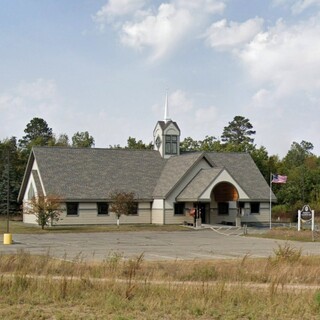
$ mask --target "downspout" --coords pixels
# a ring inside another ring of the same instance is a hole
[[[150,224],[152,224],[153,216],[153,211],[152,202],[150,202]]]
[[[165,225],[165,210],[166,212],[165,207],[165,199],[163,199],[163,225]]]

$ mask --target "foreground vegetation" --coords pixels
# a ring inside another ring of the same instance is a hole
[[[274,256],[267,259],[254,259],[246,256],[241,260],[199,261],[149,262],[143,260],[143,255],[130,260],[124,260],[116,253],[101,263],[86,262],[79,257],[73,261],[59,260],[47,256],[34,256],[22,251],[15,255],[0,255],[0,318],[5,319],[169,319],[320,319],[320,257],[301,257],[301,251],[287,245],[275,249]]]

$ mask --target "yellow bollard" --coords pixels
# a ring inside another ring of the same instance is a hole
[[[7,244],[8,245],[12,244],[12,234],[10,233],[4,233],[3,244]]]

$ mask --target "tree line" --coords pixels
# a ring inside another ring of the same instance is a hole
[[[210,152],[244,152],[249,153],[267,182],[270,183],[270,174],[279,174],[288,176],[287,184],[277,185],[272,185],[273,192],[277,195],[278,202],[273,209],[278,215],[293,215],[307,202],[315,211],[320,211],[320,158],[313,154],[313,144],[307,141],[293,142],[286,155],[281,159],[276,155],[270,155],[264,146],[257,146],[254,142],[255,131],[249,119],[242,116],[235,116],[224,128],[220,138],[212,136],[207,136],[202,140],[196,140],[191,137],[186,138],[179,143],[181,152],[205,151]],[[94,139],[87,131],[75,133],[70,140],[66,134],[55,135],[45,120],[38,118],[33,118],[27,125],[24,131],[25,135],[20,139],[13,137],[0,140],[0,214],[6,213],[8,196],[9,191],[10,214],[16,214],[20,212],[19,205],[16,201],[26,165],[32,147],[41,146],[86,147],[90,148],[94,146]],[[123,147],[119,145],[109,146],[109,148],[148,149],[153,149],[153,143],[147,143],[130,136],[127,141],[127,145]]]

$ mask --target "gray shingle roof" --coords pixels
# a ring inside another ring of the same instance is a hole
[[[178,130],[180,133],[180,129],[177,123],[173,121],[169,120],[171,121],[164,122],[166,121],[158,121],[158,123],[163,131],[171,124],[173,124]]]
[[[144,150],[101,149],[77,148],[35,147],[33,152],[38,165],[40,175],[44,185],[47,194],[59,195],[66,199],[89,200],[104,199],[108,199],[110,192],[117,190],[124,190],[128,192],[134,192],[137,199],[152,199],[152,193],[155,187],[165,162],[157,151]]]
[[[199,197],[203,192],[212,182],[221,172],[224,169],[220,168],[213,168],[209,169],[203,169],[199,171],[199,172],[194,178],[187,186],[179,195],[177,198],[178,201],[197,201]]]
[[[258,168],[249,154],[245,153],[223,153],[211,152],[207,154],[211,159],[214,164],[218,167],[225,167],[232,176],[238,183],[248,195],[252,200],[264,200],[269,198],[270,194],[270,189],[267,183]],[[275,200],[276,198],[272,193],[272,199]]]
[[[196,177],[197,189],[184,190],[189,198],[197,197],[203,185],[211,182],[217,172],[225,167],[231,175],[252,200],[265,200],[269,198],[269,187],[249,154],[241,153],[206,153],[200,152],[188,153],[166,159],[162,159],[158,151],[123,149],[103,149],[48,147],[35,147],[31,153],[23,182],[19,194],[18,200],[22,201],[29,175],[33,174],[37,187],[41,186],[39,176],[31,170],[34,158],[36,159],[39,170],[39,174],[44,186],[46,194],[58,195],[68,200],[107,200],[111,192],[117,190],[122,190],[135,193],[137,199],[165,198],[179,182],[201,159],[205,158],[210,165],[215,168],[208,177],[203,173]],[[272,195],[274,200],[276,196]]]
[[[153,193],[153,197],[165,198],[166,196],[172,189],[180,180],[191,168],[196,163],[203,158],[203,153],[199,152],[195,152],[193,153],[189,153],[178,156],[174,156],[169,158],[162,172],[157,185]]]

